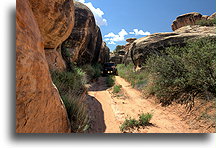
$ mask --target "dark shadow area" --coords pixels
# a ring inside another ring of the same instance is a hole
[[[99,77],[97,81],[91,84],[91,87],[87,90],[90,91],[103,91],[108,89],[111,88],[107,86],[106,81],[107,77]]]
[[[9,118],[7,119],[9,119],[8,123],[10,124],[10,128],[11,127],[9,132],[12,139],[14,139],[17,137],[16,132],[16,8],[12,7],[9,9],[8,16],[8,23],[10,28],[9,33],[9,38],[6,40],[8,41],[9,53],[7,59],[9,61],[7,61],[9,68],[8,67],[10,76],[9,83],[9,88],[7,88],[9,96],[9,98],[5,98],[3,99],[8,99],[10,100],[8,104],[7,111]]]
[[[88,132],[89,133],[104,133],[106,129],[106,127],[104,117],[104,111],[103,111],[101,103],[95,98],[91,96],[88,95],[86,99],[88,104],[88,108],[90,117],[90,128]]]

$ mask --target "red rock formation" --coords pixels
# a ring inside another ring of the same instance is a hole
[[[50,49],[57,48],[61,43],[67,39],[73,29],[75,17],[74,16],[74,5],[73,0],[29,0],[32,9],[36,20],[38,24],[41,34],[44,39],[45,45],[45,49]]]
[[[38,26],[34,18],[34,16],[29,4],[28,0],[17,0],[16,17],[16,29],[17,33],[16,38],[16,133],[65,133],[70,131],[70,128],[65,108],[63,104],[59,95],[58,91],[53,84],[51,79],[47,62],[45,56],[44,47],[44,43]]]

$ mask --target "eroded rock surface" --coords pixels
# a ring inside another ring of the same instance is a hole
[[[45,49],[54,49],[58,47],[61,43],[67,39],[71,32],[74,25],[75,20],[74,13],[74,5],[73,0],[29,0],[34,15],[40,30],[41,34],[44,39],[45,47]]]
[[[16,132],[19,133],[66,133],[70,131],[69,123],[67,118],[67,114],[64,106],[59,95],[58,91],[53,84],[51,79],[47,62],[45,56],[44,46],[44,42],[42,37],[40,31],[29,4],[28,0],[17,0],[16,17],[16,32],[17,30],[16,39]]]
[[[102,39],[101,35],[100,30],[96,25],[95,19],[93,14],[89,8],[83,4],[79,2],[75,2],[75,25],[71,34],[67,40],[62,44],[62,53],[66,56],[70,56],[70,62],[76,63],[78,65],[82,65],[94,62],[98,60],[98,59],[93,56],[98,57],[98,47],[99,49],[101,42],[102,44]]]

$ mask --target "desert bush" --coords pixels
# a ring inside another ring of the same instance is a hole
[[[215,18],[211,20],[200,20],[196,22],[196,25],[205,26],[212,26],[216,25],[216,18]]]
[[[109,75],[106,79],[106,83],[108,87],[110,87],[114,86],[115,83],[114,76]]]
[[[186,46],[181,48],[179,47],[171,47],[166,50],[165,53],[159,56],[155,55],[152,56],[147,60],[146,69],[153,78],[153,84],[151,89],[152,93],[156,95],[160,100],[163,105],[169,105],[174,101],[178,102],[182,104],[186,104],[189,109],[193,108],[194,103],[194,99],[197,97],[205,99],[213,99],[216,93],[215,73],[216,59],[216,55],[215,51],[216,47],[216,42],[214,38],[209,37],[205,38],[199,39],[188,42]]]
[[[113,88],[113,93],[119,93],[121,90],[122,86],[120,85],[115,85]]]
[[[120,127],[120,131],[123,132],[129,131],[136,128],[139,129],[140,127],[144,127],[150,125],[150,120],[152,119],[153,115],[149,113],[144,113],[146,114],[142,114],[139,116],[139,120],[137,120],[133,118],[130,117],[129,119],[126,119]]]

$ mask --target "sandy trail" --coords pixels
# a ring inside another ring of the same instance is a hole
[[[116,84],[122,85],[122,90],[120,94],[116,95],[112,95],[112,90],[107,88],[105,82],[106,78],[102,77],[95,83],[92,86],[88,93],[90,95],[87,99],[90,114],[92,122],[92,126],[91,133],[120,133],[119,127],[123,122],[126,118],[130,117],[137,118],[139,114],[146,113],[148,112],[153,114],[153,118],[152,118],[151,122],[154,126],[149,126],[142,129],[138,131],[132,131],[135,133],[195,133],[199,131],[193,130],[179,117],[170,110],[160,106],[159,104],[154,103],[153,98],[146,99],[141,92],[137,90],[132,88],[130,84],[120,77],[116,75]]]

